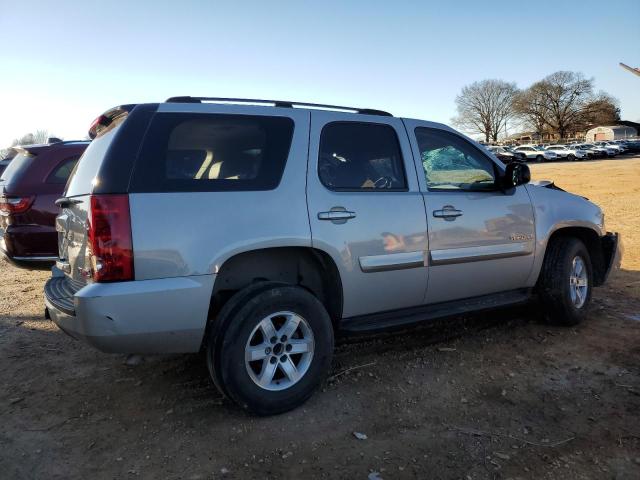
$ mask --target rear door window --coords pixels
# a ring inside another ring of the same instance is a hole
[[[213,114],[184,114],[162,113],[156,115],[151,124],[135,168],[130,190],[139,192],[190,191],[272,190],[277,187],[281,179],[291,144],[294,126],[293,119],[284,117]]]
[[[331,122],[323,128],[321,136],[318,169],[320,179],[324,186],[331,190],[363,191],[382,190],[392,191],[405,190],[407,186],[400,146],[395,130],[389,125],[359,122]]]
[[[67,181],[80,156],[76,155],[65,159],[57,165],[47,178],[46,182],[54,184],[65,184]]]

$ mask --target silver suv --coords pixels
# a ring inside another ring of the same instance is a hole
[[[60,257],[44,290],[48,315],[63,331],[106,352],[147,353],[205,352],[211,376],[220,390],[241,406],[259,414],[275,414],[301,405],[322,381],[330,368],[335,335],[341,332],[367,332],[395,328],[457,314],[526,302],[536,296],[550,321],[571,326],[584,319],[594,287],[603,284],[612,266],[619,262],[618,235],[605,232],[603,211],[597,206],[548,182],[532,184],[526,164],[515,162],[505,166],[484,148],[443,124],[395,117],[381,111],[295,103],[178,97],[159,104],[124,105],[110,110],[95,120],[90,133],[94,139],[79,162],[58,205],[63,208],[57,219]]]

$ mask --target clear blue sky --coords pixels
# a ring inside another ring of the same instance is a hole
[[[454,98],[463,85],[487,78],[502,78],[524,87],[557,70],[575,70],[595,79],[596,86],[620,99],[623,119],[640,121],[640,78],[618,67],[619,60],[640,67],[640,0],[469,1],[424,2],[416,1],[247,1],[227,2],[205,1],[66,1],[0,0],[0,148],[21,134],[42,128],[66,138],[83,137],[91,120],[108,108],[121,103],[161,101],[172,95],[198,95],[287,99],[370,107],[388,110],[396,115],[448,122],[455,113]]]

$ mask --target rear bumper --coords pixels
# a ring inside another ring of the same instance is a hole
[[[9,250],[9,246],[7,242],[7,236],[4,230],[0,229],[0,256],[4,256],[10,263],[20,268],[36,270],[39,269],[50,269],[57,259],[57,256],[16,256],[11,254]]]
[[[10,260],[22,267],[25,266],[29,269],[29,262],[35,263],[42,262],[48,263],[48,268],[56,260],[58,256],[57,233],[53,227],[38,225],[11,225],[6,226],[6,230],[0,227],[0,251]]]
[[[74,338],[87,342],[101,351],[115,353],[187,353],[199,351],[206,326],[214,279],[214,275],[208,275],[113,283],[93,284],[87,285],[74,292],[74,288],[63,275],[55,273],[45,286],[45,302],[50,316],[60,329]]]
[[[623,247],[620,235],[617,233],[607,232],[607,234],[601,237],[601,247],[603,262],[603,268],[601,274],[596,280],[596,286],[599,286],[605,283],[612,270],[620,269],[623,252]]]
[[[10,263],[19,268],[31,270],[49,270],[58,258],[56,257],[18,257],[9,255],[0,243],[0,255],[7,259]]]

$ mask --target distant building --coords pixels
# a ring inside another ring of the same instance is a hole
[[[590,142],[594,141],[615,140],[637,137],[638,131],[634,127],[623,125],[614,125],[612,126],[602,126],[593,128],[587,131],[585,136],[586,140]]]

